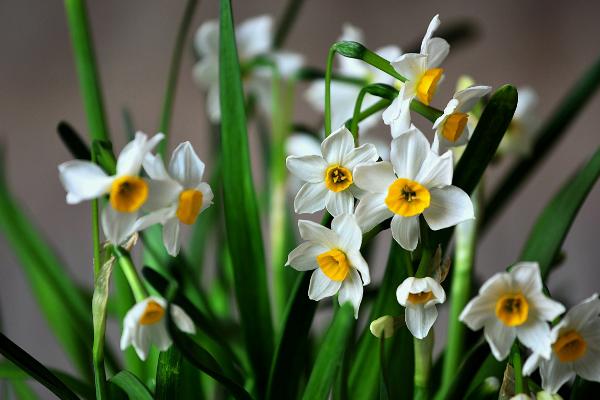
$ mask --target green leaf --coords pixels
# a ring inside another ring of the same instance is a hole
[[[348,340],[350,334],[355,323],[354,316],[354,310],[351,304],[346,303],[338,309],[328,330],[320,346],[316,361],[303,395],[303,400],[322,399],[326,399],[329,393],[338,369],[341,364]]]
[[[134,375],[128,371],[121,371],[115,375],[110,379],[110,383],[116,386],[122,390],[127,394],[130,399],[141,400],[153,400],[152,394],[148,388]]]
[[[558,256],[565,238],[580,208],[600,175],[600,149],[598,149],[590,160],[572,177],[568,179],[544,209],[537,219],[519,259],[521,261],[537,261],[540,266],[542,277],[546,279],[553,261]]]
[[[16,397],[19,400],[36,400],[40,398],[33,390],[28,383],[21,381],[12,381],[11,384]]]
[[[281,48],[284,44],[287,37],[294,23],[297,19],[297,17],[304,2],[304,0],[288,0],[282,16],[278,21],[275,31],[273,42],[273,47],[277,49]]]
[[[256,195],[253,187],[243,94],[230,0],[220,0],[220,55],[219,70],[220,96],[222,115],[221,135],[222,173],[226,228],[234,269],[235,291],[245,340],[245,344],[256,380],[257,390],[260,396],[265,393],[273,350],[273,331],[267,285],[265,258]]]
[[[37,381],[43,385],[53,393],[60,399],[74,400],[78,399],[77,395],[72,391],[58,378],[43,365],[5,336],[4,334],[0,333],[0,353],[7,359],[11,361]]]
[[[497,186],[490,198],[483,216],[482,226],[487,226],[494,219],[525,181],[546,158],[557,144],[566,131],[571,122],[575,120],[578,115],[593,96],[600,84],[600,58],[598,58],[588,71],[577,81],[543,125],[535,136],[537,137],[529,156],[521,160],[512,167]]]
[[[89,148],[78,133],[75,131],[71,125],[64,121],[58,123],[57,129],[59,136],[63,143],[67,148],[74,158],[82,160],[91,160],[91,153]]]
[[[186,399],[198,399],[200,376],[199,371],[189,363],[185,359],[179,350],[172,345],[167,351],[160,353],[156,375],[155,400]]]
[[[92,145],[92,151],[94,155],[96,163],[109,175],[116,175],[116,165],[117,161],[113,151],[112,143],[108,141],[102,140],[93,140]]]

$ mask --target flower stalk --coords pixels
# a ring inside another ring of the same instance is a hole
[[[515,341],[512,347],[511,356],[510,356],[513,369],[514,373],[515,393],[516,394],[526,393],[525,392],[524,380],[522,370],[523,365],[520,350],[518,341]]]
[[[415,355],[414,376],[414,400],[425,400],[429,398],[429,379],[431,371],[432,361],[432,355],[434,339],[434,334],[432,329],[427,336],[423,339],[414,338],[414,351]]]
[[[335,44],[329,49],[328,53],[325,76],[325,93],[324,122],[325,134],[326,136],[330,134],[332,130],[331,123],[331,84],[332,74],[333,62],[336,52],[336,48]]]
[[[113,252],[122,271],[132,291],[136,302],[139,302],[145,299],[149,296],[148,292],[142,282],[129,253],[123,248],[115,246],[113,248]]]

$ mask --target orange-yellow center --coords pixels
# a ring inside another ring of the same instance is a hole
[[[142,325],[149,325],[154,324],[160,321],[164,315],[165,311],[163,307],[154,300],[149,300],[143,313],[138,322]]]
[[[553,351],[561,362],[573,362],[580,358],[585,354],[587,347],[587,343],[579,333],[573,330],[562,334],[552,346]]]
[[[342,166],[338,165],[333,165],[326,169],[325,176],[325,184],[328,189],[334,192],[338,192],[342,191],[346,189],[353,183],[353,179],[352,174],[350,170]]]
[[[430,193],[425,187],[418,183],[409,179],[399,178],[389,186],[385,202],[390,211],[405,217],[410,217],[421,214],[430,204]]]
[[[177,218],[183,223],[189,225],[194,223],[196,219],[200,212],[202,206],[203,200],[203,195],[200,191],[193,189],[189,189],[181,192],[179,196],[179,200],[178,207],[176,213]]]
[[[464,113],[457,112],[449,115],[443,125],[442,134],[444,138],[451,142],[457,141],[463,132],[468,120],[468,114]]]
[[[434,297],[432,292],[430,291],[424,291],[426,292],[413,293],[409,293],[408,297],[408,301],[413,304],[421,304],[425,303],[430,300]]]
[[[416,93],[417,97],[420,101],[426,105],[429,105],[437,89],[438,84],[443,74],[443,68],[433,68],[428,70],[422,75],[417,84],[416,89]]]
[[[333,281],[343,281],[349,273],[350,266],[345,253],[338,249],[332,249],[332,250],[319,254],[316,258],[318,264],[323,273]]]
[[[514,294],[507,294],[501,297],[496,303],[495,313],[499,320],[507,326],[512,327],[521,325],[527,321],[529,308],[527,300],[522,293],[516,293]]]
[[[110,205],[116,210],[120,212],[136,212],[144,203],[148,196],[148,185],[142,178],[135,176],[122,176],[115,179],[112,184],[110,192]]]

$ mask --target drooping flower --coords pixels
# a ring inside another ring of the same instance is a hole
[[[432,37],[440,24],[439,15],[435,15],[431,21],[422,42],[420,53],[406,53],[390,63],[398,73],[407,79],[401,86],[397,97],[388,108],[384,111],[383,116],[384,123],[391,126],[392,136],[396,137],[410,127],[410,102],[415,98],[428,106],[437,90],[439,84],[443,78],[443,69],[439,67],[449,52],[449,45],[446,40],[438,37]]]
[[[551,355],[549,359],[544,359],[539,353],[534,353],[529,357],[524,366],[524,373],[530,375],[539,365],[539,370],[542,380],[542,388],[547,392],[554,394],[567,382],[578,374],[585,380],[600,382],[600,301],[596,293],[568,311],[559,324],[553,327],[551,334]]]
[[[375,147],[371,144],[364,144],[355,149],[352,134],[343,126],[324,140],[321,145],[321,155],[295,156],[288,156],[285,163],[290,172],[298,178],[306,182],[298,192],[294,201],[294,205],[296,213],[312,213],[326,208],[334,217],[346,213],[353,213],[354,207],[354,197],[360,196],[354,185],[353,170],[361,164],[377,161],[378,157]]]
[[[136,226],[136,230],[141,230],[157,223],[163,225],[163,242],[168,253],[172,256],[176,256],[180,248],[180,223],[187,225],[193,224],[201,213],[212,204],[213,193],[208,183],[202,181],[205,165],[199,158],[189,142],[184,142],[177,146],[172,155],[171,160],[167,169],[160,155],[147,155],[143,164],[145,170],[151,179],[149,183],[149,195],[145,208],[150,212],[138,220]]]
[[[150,296],[134,305],[127,313],[124,318],[123,326],[123,330],[120,342],[120,346],[121,350],[126,350],[129,346],[133,346],[139,358],[144,361],[147,357],[151,344],[161,351],[166,351],[173,342],[168,332],[166,320],[166,301],[160,297]],[[171,304],[171,315],[176,326],[183,332],[194,334],[196,330],[193,321],[178,305]]]
[[[358,316],[358,312],[363,295],[363,286],[370,283],[370,275],[368,266],[360,252],[362,240],[362,233],[356,222],[355,217],[349,213],[333,218],[331,229],[310,221],[300,220],[298,224],[301,237],[305,242],[301,244],[290,253],[286,264],[299,271],[308,271],[313,270],[308,291],[309,298],[316,301],[332,296],[339,292],[338,299],[340,305],[348,301],[353,305],[356,319]]]
[[[361,198],[356,210],[357,221],[365,233],[384,220],[392,217],[391,226],[393,238],[405,249],[411,251],[416,248],[420,235],[419,218],[421,214],[431,229],[437,230],[449,227],[474,217],[473,205],[468,195],[459,188],[451,185],[453,171],[452,154],[447,152],[440,156],[431,151],[427,140],[421,131],[414,126],[391,142],[390,162],[379,162],[356,167],[354,174],[354,182],[361,189],[367,192]]]
[[[497,273],[482,285],[477,296],[470,301],[460,315],[459,319],[474,331],[484,328],[484,335],[496,359],[500,361],[506,358],[515,339],[517,339],[526,346],[546,359],[550,357],[550,345],[551,341],[550,328],[547,321],[551,321],[565,311],[563,305],[545,296],[543,292],[543,287],[538,264],[531,262],[519,262],[508,272]]]
[[[273,46],[273,21],[271,16],[263,15],[246,20],[236,28],[236,41],[239,59],[241,64],[249,64],[256,56],[266,56],[275,64],[281,77],[287,78],[294,74],[303,65],[303,58],[300,54],[284,51],[274,51]],[[220,121],[219,80],[218,72],[219,68],[219,26],[218,21],[212,20],[204,23],[200,26],[196,34],[194,44],[200,59],[194,67],[193,76],[198,85],[207,92],[207,111],[209,119],[215,123]],[[272,70],[267,67],[254,67],[244,78],[248,90],[256,95],[263,110],[268,113],[271,109],[271,86]]]
[[[418,339],[424,339],[428,334],[436,319],[438,314],[436,304],[442,304],[446,297],[445,292],[439,282],[430,277],[421,278],[409,277],[404,280],[401,285],[397,288],[396,295],[398,303],[406,308],[405,313],[405,319],[407,327],[414,337]]]
[[[160,133],[149,139],[144,133],[138,132],[133,140],[126,145],[118,156],[115,176],[109,176],[97,165],[88,161],[72,160],[59,165],[59,177],[67,193],[66,199],[68,204],[76,204],[82,201],[99,198],[107,194],[109,195],[109,205],[103,209],[101,220],[104,232],[108,240],[118,245],[126,241],[129,236],[134,233],[134,224],[138,216],[138,212],[147,199],[149,190],[148,182],[139,176],[144,157],[163,139],[164,135]]]
[[[469,120],[469,112],[481,98],[490,92],[491,87],[487,86],[473,86],[466,89],[458,91],[448,103],[444,110],[442,115],[434,122],[433,128],[436,132],[432,148],[436,153],[441,154],[448,150],[449,148],[463,145],[467,143],[471,134],[468,122]]]
[[[518,101],[514,116],[498,148],[498,154],[503,155],[513,154],[517,156],[526,156],[531,153],[534,136],[541,123],[537,110],[538,102],[538,97],[536,93],[531,87],[518,88]]]

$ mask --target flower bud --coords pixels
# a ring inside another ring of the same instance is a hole
[[[385,315],[371,322],[370,326],[370,330],[373,335],[378,338],[389,338],[393,336],[395,332],[394,323],[394,317],[387,315]]]

